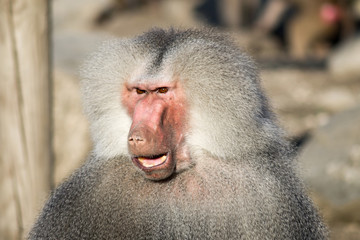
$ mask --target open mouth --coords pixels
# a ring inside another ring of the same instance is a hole
[[[134,157],[134,160],[143,168],[147,169],[159,166],[165,163],[168,157],[168,156],[167,152],[166,154],[162,154],[154,156],[142,156]]]

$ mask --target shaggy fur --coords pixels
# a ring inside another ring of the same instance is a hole
[[[29,239],[249,239],[327,239],[327,232],[311,202],[306,195],[302,183],[295,175],[293,151],[278,126],[260,86],[260,81],[253,61],[224,36],[209,30],[169,30],[155,29],[133,39],[107,41],[88,61],[82,71],[82,80],[85,111],[90,121],[94,149],[88,161],[57,189],[53,193],[29,235]],[[186,133],[186,143],[190,150],[192,165],[162,181],[152,181],[144,178],[131,162],[127,147],[127,138],[131,120],[121,102],[120,90],[125,82],[159,81],[181,81],[188,99],[189,114],[188,119],[190,128]]]

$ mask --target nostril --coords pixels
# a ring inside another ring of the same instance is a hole
[[[142,141],[144,140],[140,137],[136,136],[135,139],[135,141]]]
[[[140,142],[144,141],[142,137],[138,136],[132,136],[130,137],[129,137],[128,141],[131,142],[135,143],[133,142],[137,143],[135,142]]]

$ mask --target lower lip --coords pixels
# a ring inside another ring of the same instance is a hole
[[[133,158],[134,162],[136,162],[136,163],[140,168],[144,170],[146,169],[150,169],[158,167],[164,164],[168,159],[168,154],[165,154],[160,157],[155,159],[153,159],[142,157],[137,157]]]

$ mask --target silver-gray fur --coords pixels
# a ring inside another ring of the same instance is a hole
[[[82,71],[82,81],[85,111],[90,121],[94,148],[91,156],[85,164],[53,192],[29,235],[29,239],[249,239],[327,239],[327,232],[313,205],[305,193],[303,185],[295,173],[294,153],[277,124],[261,88],[257,70],[252,60],[224,36],[209,30],[167,30],[155,29],[133,39],[107,41],[87,62]],[[189,104],[189,129],[185,136],[193,164],[173,174],[170,178],[160,181],[147,180],[132,164],[127,150],[127,136],[132,121],[121,102],[121,87],[125,81],[155,81],[159,79],[169,81],[176,79],[183,83]]]

